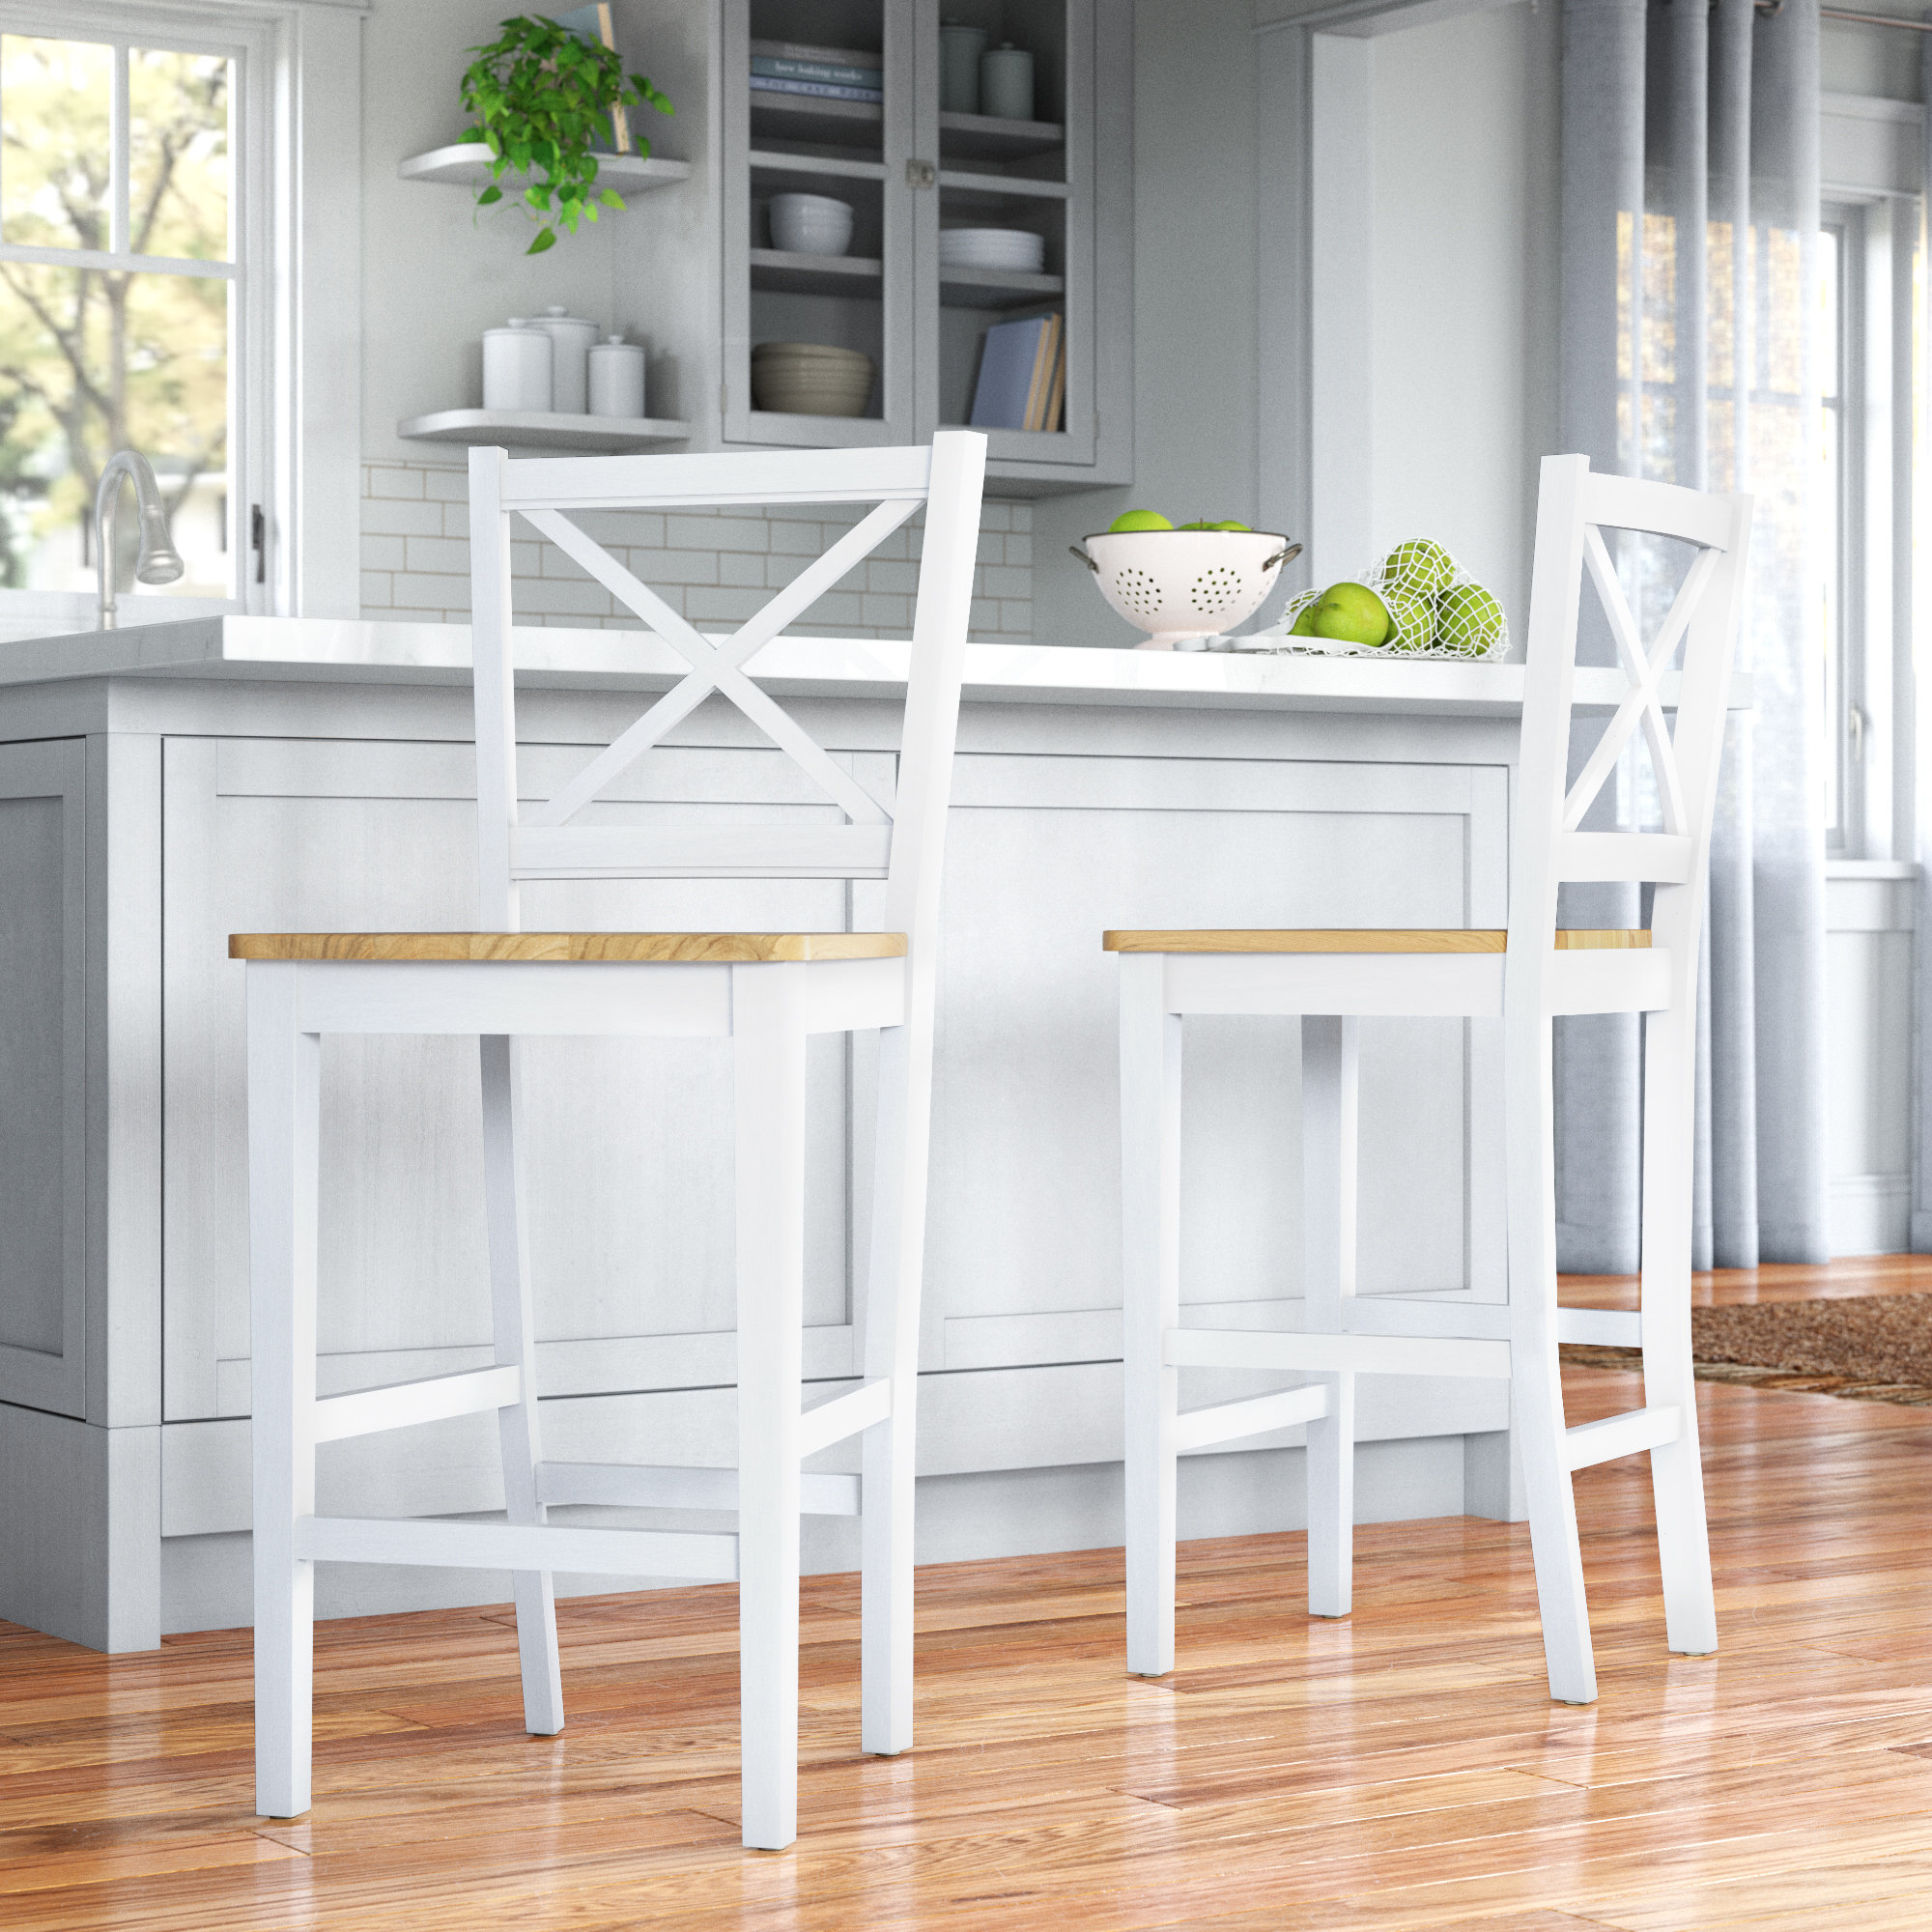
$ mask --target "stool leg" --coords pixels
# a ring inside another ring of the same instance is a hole
[[[1694,1013],[1679,1009],[1650,1013],[1646,1021],[1646,1052],[1641,1300],[1645,1404],[1677,1406],[1681,1422],[1678,1440],[1649,1452],[1668,1646],[1679,1654],[1706,1655],[1719,1648],[1708,1537],[1690,1335],[1690,1277],[1693,1168],[1690,1143],[1694,1115]]]
[[[930,1023],[923,1041],[914,1040],[912,1024],[880,1032],[872,1230],[865,1320],[865,1376],[892,1383],[892,1415],[866,1431],[862,1439],[862,1749],[872,1755],[895,1755],[911,1747],[913,1730],[915,1456],[919,1314],[930,1114]]]
[[[533,1315],[519,1133],[521,1111],[520,1068],[515,1041],[504,1036],[482,1036],[480,1042],[484,1178],[496,1363],[519,1367],[523,1401],[497,1411],[507,1519],[512,1523],[542,1524],[548,1517],[535,1487],[540,1449]],[[526,1729],[534,1735],[556,1735],[564,1724],[552,1573],[514,1572],[513,1586]]]
[[[1344,1334],[1345,1304],[1355,1294],[1357,1227],[1358,1021],[1351,1016],[1305,1016],[1302,1021],[1301,1101],[1303,1157],[1304,1289],[1308,1332]],[[1347,1370],[1319,1378],[1328,1387],[1328,1413],[1307,1425],[1308,1603],[1312,1616],[1346,1617],[1351,1609],[1355,1373]]]
[[[1172,1670],[1175,1657],[1178,1371],[1165,1362],[1165,1336],[1179,1321],[1179,1128],[1182,1020],[1165,1009],[1165,961],[1157,954],[1121,955],[1121,1044],[1127,1663],[1130,1673],[1156,1677]]]
[[[266,962],[247,967],[247,1046],[251,1317],[255,1728],[258,1813],[272,1817],[297,1817],[310,1806],[313,1704],[313,1564],[297,1554],[297,1523],[314,1513],[320,1038],[296,1028],[297,965]]]
[[[739,1469],[740,1641],[743,1841],[747,1847],[780,1850],[793,1842],[797,1828],[800,1511],[806,1040],[793,1005],[794,966],[739,967],[733,974]]]
[[[1574,1705],[1595,1702],[1597,1687],[1566,1435],[1556,1334],[1555,1215],[1551,1021],[1535,1014],[1508,1023],[1505,1061],[1512,1421],[1520,1439],[1547,1665],[1552,1698]]]

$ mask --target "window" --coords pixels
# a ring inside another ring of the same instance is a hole
[[[153,463],[187,571],[179,582],[129,591],[134,519],[126,507],[119,520],[123,623],[228,611],[345,615],[357,609],[355,536],[359,454],[360,0],[0,0],[0,637],[90,628],[95,610],[94,497],[101,466],[118,447],[133,447]],[[329,292],[322,326],[303,313],[303,284]]]
[[[1887,860],[1911,854],[1910,755],[1911,707],[1894,703],[1894,690],[1910,690],[1910,530],[1902,522],[1912,498],[1913,295],[1919,218],[1915,199],[1889,196],[1826,203],[1818,261],[1821,481],[1814,538],[1823,612],[1824,812],[1830,856],[1849,860]]]
[[[244,342],[245,290],[237,259],[234,157],[240,60],[228,51],[0,32],[0,582],[16,590],[85,591],[94,582],[93,516],[97,486],[107,458],[123,447],[139,450],[155,467],[185,572],[172,593],[232,601],[238,592],[226,519],[231,489],[239,346]],[[118,530],[132,554],[133,519],[123,515]]]

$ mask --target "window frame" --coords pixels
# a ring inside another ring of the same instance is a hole
[[[1830,860],[1879,861],[1910,858],[1914,837],[1911,622],[1913,407],[1913,275],[1919,225],[1918,196],[1833,187],[1824,200],[1822,221],[1842,231],[1840,319],[1840,632],[1836,641],[1838,702],[1824,722],[1824,755],[1836,762],[1840,821],[1826,844]]]
[[[359,615],[361,140],[360,25],[367,0],[0,0],[0,32],[226,52],[242,64],[233,123],[236,298],[230,349],[230,553],[238,564],[235,598],[171,598],[123,590],[118,598],[122,625],[222,614],[350,616]],[[97,619],[94,593],[0,589],[0,635],[22,637],[93,629]],[[260,583],[248,530],[255,505],[265,520]],[[327,316],[310,319],[303,287],[329,290]]]

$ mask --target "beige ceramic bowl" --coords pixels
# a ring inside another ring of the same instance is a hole
[[[876,370],[872,357],[858,352],[822,344],[765,343],[753,349],[750,365],[753,405],[761,411],[856,418],[865,413],[873,387]]]

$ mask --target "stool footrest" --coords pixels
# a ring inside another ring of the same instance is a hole
[[[521,1372],[514,1364],[463,1372],[418,1381],[357,1391],[319,1400],[315,1405],[313,1437],[316,1442],[331,1441],[517,1405],[522,1399]]]
[[[1556,1329],[1558,1343],[1639,1350],[1642,1345],[1642,1317],[1632,1311],[1564,1308],[1557,1311]]]
[[[889,1380],[881,1378],[864,1383],[805,1412],[800,1420],[799,1452],[803,1458],[840,1441],[889,1417],[892,1409],[892,1388]]]
[[[1177,1417],[1175,1436],[1177,1449],[1181,1453],[1258,1435],[1321,1418],[1329,1413],[1328,1390],[1323,1384],[1313,1384],[1186,1412]]]
[[[538,1496],[546,1504],[579,1504],[647,1508],[702,1509],[734,1512],[739,1508],[739,1472],[735,1469],[544,1462],[537,1468]],[[800,1477],[802,1515],[857,1515],[861,1513],[861,1478],[855,1474],[804,1472]]]
[[[1656,1406],[1572,1427],[1566,1431],[1566,1463],[1571,1472],[1624,1456],[1677,1442],[1682,1433],[1682,1417],[1677,1404]]]
[[[1346,1372],[1465,1377],[1505,1379],[1510,1376],[1510,1344],[1500,1340],[1341,1335],[1300,1332],[1171,1328],[1164,1333],[1164,1361],[1171,1366],[1214,1366],[1313,1373]]]
[[[295,1553],[298,1559],[438,1567],[614,1574],[704,1580],[735,1580],[740,1573],[736,1533],[613,1529],[566,1525],[531,1525],[428,1519],[371,1519],[310,1517],[295,1520]]]

